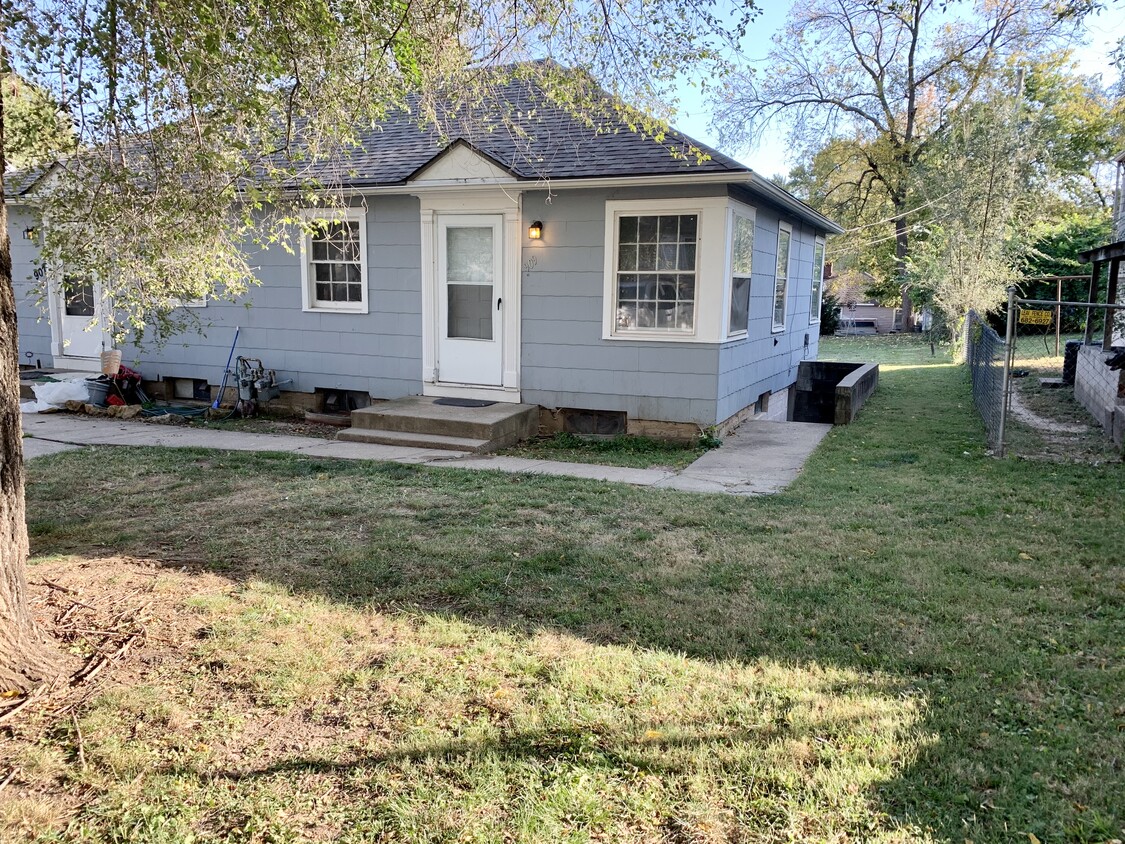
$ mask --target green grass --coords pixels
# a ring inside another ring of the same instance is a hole
[[[375,841],[1001,841],[1096,842],[1125,837],[1121,761],[1125,756],[1125,576],[1122,549],[1125,478],[1119,466],[1058,465],[988,458],[962,370],[896,338],[879,388],[855,424],[833,430],[788,492],[762,499],[680,494],[570,479],[204,451],[96,449],[44,458],[30,464],[29,521],[39,567],[74,565],[73,577],[97,578],[101,565],[76,566],[111,554],[197,565],[207,576],[169,568],[156,588],[185,634],[154,630],[147,663],[78,712],[88,766],[78,765],[73,731],[67,722],[5,752],[24,771],[22,796],[3,811],[11,831],[43,801],[80,793],[72,818],[41,823],[44,840],[91,841]]]
[[[633,435],[622,435],[604,439],[586,438],[567,433],[560,433],[553,436],[534,439],[499,452],[504,455],[543,460],[549,460],[642,468],[663,467],[681,469],[688,466],[715,444],[713,440],[700,438],[694,442],[674,442]]]
[[[818,359],[832,361],[873,362],[891,366],[914,365],[927,365],[937,363],[948,363],[950,359],[949,346],[934,342],[933,346],[924,334],[891,334],[887,335],[828,336],[820,337]]]

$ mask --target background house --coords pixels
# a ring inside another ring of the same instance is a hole
[[[323,211],[307,211],[322,226],[295,255],[279,247],[252,252],[260,283],[239,303],[193,302],[206,326],[204,334],[176,338],[161,349],[125,348],[125,360],[171,396],[207,395],[221,380],[236,325],[242,329],[237,353],[260,358],[287,380],[287,401],[308,406],[346,392],[357,402],[417,395],[529,403],[554,411],[595,411],[613,414],[630,431],[665,422],[696,428],[735,423],[794,382],[799,361],[816,357],[825,238],[839,227],[735,160],[671,131],[660,143],[618,126],[593,128],[549,103],[527,82],[511,82],[499,95],[521,118],[520,132],[490,131],[489,114],[477,114],[461,136],[445,142],[406,114],[393,114],[367,134],[352,159],[332,171],[348,202],[347,213],[327,220]],[[94,283],[59,292],[68,268],[37,268],[35,242],[20,235],[35,224],[34,185],[24,185],[12,202],[10,222],[23,351],[42,366],[81,367],[109,346],[96,322],[103,303]],[[46,319],[38,319],[37,291],[46,289]]]

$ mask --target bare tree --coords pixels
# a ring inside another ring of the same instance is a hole
[[[847,170],[859,193],[881,192],[890,206],[895,245],[895,272],[902,290],[903,325],[909,324],[912,306],[907,277],[917,168],[934,138],[939,138],[993,85],[997,70],[1024,54],[1073,37],[1077,21],[1089,6],[1084,2],[1060,5],[1024,0],[966,3],[925,0],[817,0],[795,6],[784,30],[775,37],[766,70],[746,70],[730,78],[723,93],[723,134],[728,141],[746,143],[765,122],[779,118],[790,120],[795,141],[807,149],[819,148],[830,139],[849,150],[861,165]]]

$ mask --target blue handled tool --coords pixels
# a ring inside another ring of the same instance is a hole
[[[238,339],[240,331],[240,327],[236,327],[234,338],[219,392],[212,404],[212,409],[217,410],[224,395],[228,377],[230,373],[230,369]]]

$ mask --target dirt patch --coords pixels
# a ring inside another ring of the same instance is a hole
[[[1093,427],[1087,424],[1062,422],[1051,420],[1036,413],[1029,408],[1021,396],[1019,389],[1013,391],[1011,409],[1015,418],[1035,429],[1048,434],[1088,434]]]
[[[1039,377],[1055,374],[1051,366],[1031,367],[1028,376],[1013,380],[1009,434],[1006,438],[1010,451],[1022,458],[1052,462],[1075,462],[1095,464],[1121,462],[1122,455],[1098,424],[1074,398],[1072,387],[1046,388],[1039,385]]]
[[[0,712],[0,782],[0,830],[32,836],[62,821],[92,796],[92,790],[62,781],[62,767],[69,763],[85,768],[85,746],[77,718],[88,701],[118,687],[128,687],[150,677],[170,664],[183,664],[193,629],[191,616],[182,611],[183,596],[195,590],[229,589],[229,582],[213,575],[160,567],[152,562],[124,557],[69,559],[29,566],[29,601],[38,624],[54,638],[63,654],[63,675],[51,685],[39,689],[28,698],[14,700]],[[73,759],[53,759],[38,752],[48,735],[60,731],[71,733]]]

